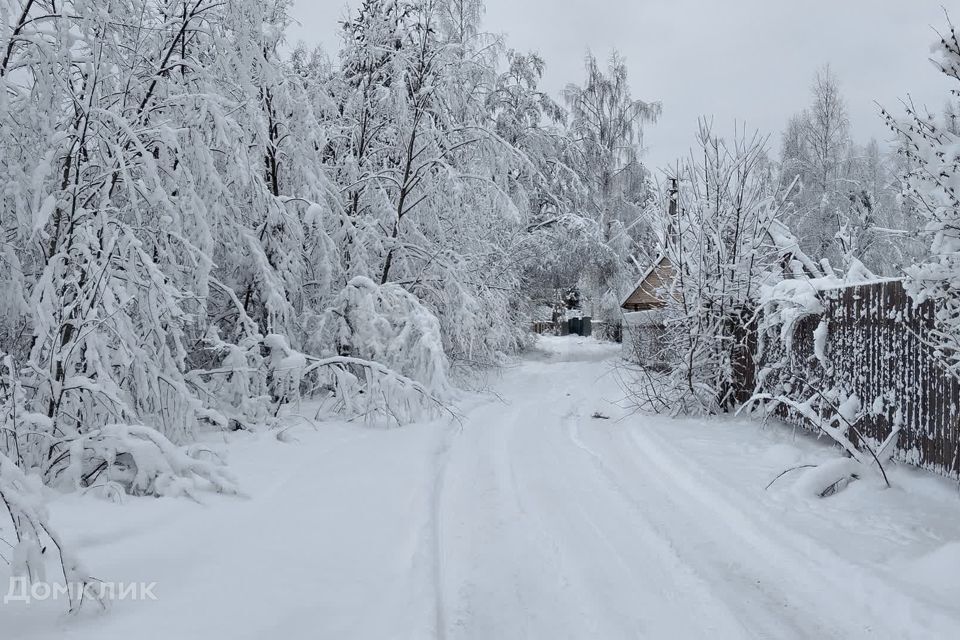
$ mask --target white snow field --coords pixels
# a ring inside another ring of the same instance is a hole
[[[615,404],[622,396],[613,372],[619,348],[580,338],[544,338],[535,352],[492,382],[494,392],[461,401],[462,424],[437,423],[390,429],[322,423],[318,430],[297,426],[283,443],[270,433],[232,435],[223,447],[248,497],[202,496],[203,505],[182,499],[127,498],[121,505],[90,496],[57,496],[51,505],[52,518],[98,578],[116,582],[156,582],[155,599],[114,601],[108,611],[65,616],[63,602],[0,605],[0,637],[4,640],[376,639],[743,638],[956,638],[960,632],[960,498],[951,482],[902,467],[891,470],[892,490],[867,477],[827,500],[806,496],[800,471],[763,490],[776,473],[796,464],[827,460],[839,454],[824,444],[781,425],[764,426],[744,420],[680,420],[627,414]]]

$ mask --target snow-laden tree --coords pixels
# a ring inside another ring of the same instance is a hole
[[[5,141],[3,162],[12,181],[25,171],[32,173],[7,208],[15,214],[14,238],[20,243],[24,290],[29,292],[32,334],[29,344],[11,345],[33,392],[31,403],[49,419],[52,434],[68,434],[105,420],[125,421],[148,416],[177,434],[193,417],[195,406],[183,380],[188,294],[181,285],[202,279],[210,260],[203,254],[202,235],[187,239],[189,212],[170,199],[170,128],[160,116],[171,97],[165,77],[174,68],[178,77],[186,73],[187,62],[179,57],[181,35],[200,16],[188,15],[176,27],[155,5],[114,3],[108,5],[79,2],[61,6],[69,18],[44,12],[54,8],[36,4],[24,19],[44,28],[28,27],[9,42],[11,72],[3,77],[8,100],[2,117],[12,125],[25,116],[35,121],[19,128],[26,139]],[[139,9],[140,28],[110,19]],[[173,264],[195,266],[176,279]],[[143,21],[171,25],[165,29],[143,29]],[[37,159],[35,148],[50,150]],[[143,51],[142,57],[131,56],[129,51]]]
[[[585,287],[589,292],[596,314],[606,318],[615,317],[622,289],[633,274],[627,268],[630,256],[638,252],[646,261],[654,256],[644,254],[648,247],[638,246],[635,237],[646,228],[640,222],[651,196],[649,173],[640,161],[644,125],[656,121],[661,111],[660,103],[634,99],[629,85],[626,62],[614,51],[605,70],[591,53],[586,58],[586,78],[583,85],[569,84],[565,91],[565,98],[570,110],[570,133],[577,143],[580,154],[578,168],[588,189],[586,203],[591,217],[599,227],[606,250],[598,253],[591,269],[585,275]]]
[[[675,275],[661,295],[667,306],[662,310],[663,336],[651,361],[668,365],[668,372],[662,375],[642,369],[632,382],[633,395],[642,407],[675,413],[712,413],[732,410],[753,390],[746,387],[746,374],[752,369],[750,337],[755,330],[755,315],[761,285],[780,276],[780,251],[770,240],[770,229],[778,223],[782,198],[768,169],[764,140],[756,134],[748,138],[741,132],[728,141],[715,134],[707,122],[702,120],[698,134],[698,146],[680,166],[677,192],[668,196],[675,199],[675,218],[663,221],[667,233],[665,251]]]
[[[539,88],[546,62],[535,53],[524,54],[509,49],[506,54],[507,69],[496,76],[494,87],[486,97],[486,108],[493,120],[494,134],[523,154],[524,162],[515,164],[506,175],[510,194],[527,216],[531,230],[553,226],[568,210],[572,194],[567,190],[576,187],[579,177],[564,161],[564,147],[568,141],[559,127],[565,122],[566,114],[558,104]]]
[[[896,276],[917,254],[918,246],[915,240],[918,222],[911,208],[897,200],[898,180],[895,164],[875,139],[861,145],[852,140],[845,101],[834,73],[827,65],[816,72],[811,88],[811,101],[807,108],[791,117],[782,135],[780,185],[784,189],[797,180],[784,211],[786,221],[797,233],[805,253],[818,259],[825,258],[843,272],[860,262],[877,273]]]
[[[865,145],[852,145],[847,163],[847,201],[842,217],[843,224],[836,236],[842,256],[841,266],[849,269],[856,259],[875,273],[891,276],[900,275],[904,268],[924,254],[924,247],[918,236],[922,224],[913,204],[900,198],[900,177],[897,173],[897,166],[891,152],[884,151],[876,140],[872,139]]]
[[[368,278],[358,276],[349,282],[328,310],[328,330],[332,335],[326,336],[322,343],[335,345],[338,355],[353,356],[381,363],[413,379],[419,380],[434,393],[445,395],[449,393],[448,362],[443,348],[439,320],[419,302],[415,296],[399,285],[390,283],[378,285]]]
[[[24,389],[25,414],[43,417],[47,436],[56,440],[50,456],[17,459],[56,479],[71,462],[70,442],[111,424],[148,425],[173,442],[187,443],[197,430],[211,426],[236,428],[262,421],[286,395],[273,389],[276,334],[290,351],[321,359],[337,351],[337,343],[324,339],[327,319],[356,277],[402,288],[439,322],[443,354],[433,350],[436,371],[443,368],[445,354],[456,362],[488,363],[524,343],[522,292],[526,277],[559,227],[575,239],[583,227],[569,220],[577,177],[559,157],[573,147],[555,128],[563,114],[534,86],[543,64],[527,57],[513,65],[512,79],[496,77],[493,41],[479,29],[479,2],[369,0],[346,24],[340,65],[301,51],[285,62],[280,55],[288,4],[279,0],[111,0],[107,2],[11,3],[2,77],[0,160],[5,175],[1,289],[4,299],[0,347],[12,356]]]
[[[18,457],[19,463],[37,468],[49,482],[63,477],[64,469],[79,462],[98,469],[93,437],[109,424],[148,425],[161,433],[138,444],[130,433],[130,451],[152,446],[163,456],[166,441],[186,442],[204,424],[226,426],[253,408],[251,400],[265,396],[257,384],[258,336],[266,330],[294,331],[302,307],[308,250],[326,246],[316,232],[319,204],[302,205],[303,196],[315,197],[320,190],[304,192],[294,205],[278,192],[286,179],[277,170],[283,134],[277,122],[295,112],[289,99],[284,105],[284,71],[275,53],[284,24],[284,4],[242,0],[229,3],[140,1],[78,2],[59,4],[25,2],[8,40],[1,118],[5,121],[0,160],[6,172],[4,235],[14,242],[5,248],[4,292],[11,302],[2,346],[16,361],[28,415],[43,416],[47,442]]]
[[[805,252],[813,256],[826,257],[837,263],[844,250],[838,246],[837,237],[847,222],[845,214],[847,208],[846,195],[849,190],[845,163],[851,143],[846,103],[841,93],[838,80],[828,65],[817,70],[810,88],[811,98],[809,106],[800,113],[792,117],[783,136],[782,181],[785,187],[799,176],[799,181],[789,201],[790,206],[786,211],[790,225],[798,230]]]
[[[930,243],[926,257],[907,269],[907,289],[916,302],[932,301],[936,304],[935,326],[930,338],[944,359],[948,371],[956,376],[960,371],[960,248],[960,140],[950,111],[937,116],[907,101],[905,105],[907,116],[900,118],[885,110],[883,114],[888,124],[901,141],[900,151],[904,157],[908,171],[903,178],[904,196],[914,206],[924,222],[923,234]],[[950,24],[936,45],[934,62],[942,74],[954,84],[954,96],[960,87],[960,43],[954,26]]]
[[[479,8],[436,0],[413,2],[369,0],[345,26],[340,75],[333,89],[342,100],[342,115],[334,120],[340,131],[331,147],[329,163],[344,194],[344,222],[336,242],[343,248],[343,265],[348,280],[360,275],[382,285],[394,282],[412,293],[440,320],[445,350],[455,361],[490,363],[498,353],[517,348],[523,333],[513,294],[519,291],[520,260],[514,250],[526,219],[511,196],[511,173],[525,164],[522,153],[510,142],[497,135],[486,97],[497,78],[478,24]]]
[[[599,223],[587,212],[589,198],[587,185],[582,169],[582,149],[564,128],[566,112],[539,87],[546,64],[539,55],[508,50],[506,54],[507,68],[497,76],[494,88],[487,96],[487,108],[494,121],[495,134],[519,153],[519,160],[500,176],[524,220],[525,233],[516,235],[511,252],[522,271],[523,291],[541,304],[553,304],[557,291],[575,285],[583,273],[591,269],[598,256],[607,253]]]

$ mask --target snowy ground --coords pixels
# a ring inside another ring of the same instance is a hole
[[[183,500],[129,498],[119,505],[89,496],[62,496],[51,506],[54,519],[99,578],[119,582],[156,582],[156,601],[116,601],[107,613],[88,612],[72,618],[52,615],[63,603],[0,604],[0,639],[211,639],[562,638],[955,638],[960,628],[960,500],[952,483],[904,468],[894,469],[890,491],[868,478],[827,500],[806,497],[800,473],[763,489],[784,467],[836,457],[824,444],[780,426],[763,427],[744,421],[680,421],[624,414],[614,403],[622,396],[611,372],[618,348],[572,337],[543,339],[538,350],[493,383],[495,393],[462,402],[463,424],[438,423],[388,430],[329,424],[290,431],[296,442],[279,442],[272,434],[237,434],[224,446],[249,498],[205,497],[202,505]],[[591,418],[597,410],[611,419]]]

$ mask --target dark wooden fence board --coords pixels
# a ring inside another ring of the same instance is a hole
[[[823,316],[807,317],[797,323],[788,360],[791,373],[814,384],[818,381],[842,388],[846,394],[855,393],[868,411],[879,396],[893,398],[877,414],[870,411],[858,426],[865,439],[874,447],[891,433],[897,408],[902,412],[902,429],[895,455],[896,459],[952,477],[958,477],[958,451],[960,447],[960,382],[945,373],[941,359],[926,342],[932,327],[934,309],[930,303],[915,305],[898,280],[826,291],[825,315],[828,322],[827,354],[830,370],[825,375],[815,357],[813,333]],[[773,336],[766,336],[767,351],[759,357],[761,366],[778,361],[786,348]],[[784,410],[780,413],[787,420],[811,428],[796,412]],[[793,391],[797,399],[805,398],[810,393]]]

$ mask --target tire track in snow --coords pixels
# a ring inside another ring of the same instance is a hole
[[[441,437],[441,442],[434,457],[437,466],[434,477],[431,505],[431,511],[433,523],[433,537],[432,544],[434,555],[433,580],[435,617],[434,621],[435,629],[435,635],[438,640],[447,640],[447,621],[444,588],[444,522],[442,505],[443,501],[447,469],[454,445],[458,437],[463,431],[464,426],[460,425],[456,428],[450,428]]]
[[[755,590],[764,601],[763,606],[744,609],[741,602],[719,595],[726,609],[744,625],[744,631],[758,638],[847,638],[813,621],[797,619],[802,612],[797,611],[788,618],[769,614],[789,607],[787,599],[760,588],[739,564],[731,563],[723,567],[714,567],[708,558],[690,558],[677,534],[687,534],[702,528],[703,523],[686,517],[686,509],[669,495],[671,487],[653,474],[639,475],[631,485],[645,488],[648,494],[656,495],[660,504],[641,501],[633,492],[627,489],[602,455],[584,443],[575,422],[570,422],[567,433],[572,444],[588,455],[608,485],[612,487],[618,496],[634,510],[647,528],[669,551],[690,575],[694,577],[700,586],[712,592],[720,585],[729,584],[731,578],[736,577],[742,586]],[[642,467],[645,456],[637,456],[634,460],[637,470]],[[663,517],[672,513],[672,522],[666,524]],[[743,595],[742,591],[732,595]]]
[[[577,406],[591,401],[573,375],[584,365],[561,362],[544,367],[539,364],[509,378],[514,403],[500,416],[489,415],[489,409],[473,414],[469,429],[480,430],[485,418],[490,424],[462,443],[480,456],[477,469],[489,475],[475,478],[495,491],[475,494],[498,513],[480,513],[484,547],[477,552],[481,558],[515,558],[516,568],[493,571],[494,583],[487,576],[467,575],[470,587],[462,599],[468,609],[456,620],[457,637],[570,638],[696,637],[705,633],[720,633],[721,637],[745,637],[744,629],[690,569],[682,564],[668,540],[644,524],[639,513],[612,490],[589,459],[571,449],[565,427],[577,417]],[[493,598],[483,590],[510,592],[513,599]],[[495,550],[499,545],[513,546],[523,557]],[[700,611],[703,619],[687,615],[692,606]],[[557,379],[570,379],[570,383],[557,385]],[[504,524],[503,517],[515,520]]]
[[[698,637],[706,634],[712,637],[744,637],[747,632],[724,600],[716,596],[712,587],[679,553],[669,533],[651,525],[645,513],[655,505],[640,504],[610,476],[602,463],[602,455],[585,444],[577,433],[578,421],[582,416],[576,411],[571,411],[560,424],[562,438],[556,444],[573,444],[587,459],[580,458],[593,472],[579,474],[580,479],[595,478],[591,493],[593,498],[601,487],[609,488],[604,494],[613,500],[584,500],[575,494],[580,512],[597,537],[643,590],[647,605],[656,612],[648,623],[656,628],[652,637],[659,637],[667,633],[674,637]],[[611,540],[605,529],[617,531],[617,527],[602,527],[597,520],[612,517],[631,532],[631,536],[618,544]],[[686,613],[691,610],[697,610],[702,618],[692,619]],[[567,461],[567,468],[574,466]]]
[[[589,599],[588,594],[570,594],[577,582],[570,579],[555,530],[546,525],[537,500],[528,500],[522,490],[527,471],[544,467],[523,451],[521,435],[546,414],[554,414],[554,406],[540,398],[521,397],[508,404],[489,402],[473,413],[464,428],[465,437],[458,441],[449,469],[454,475],[444,502],[456,520],[456,531],[444,538],[446,553],[454,562],[454,570],[444,578],[450,603],[456,602],[456,611],[447,620],[448,636],[457,638],[572,637],[550,615],[578,608]],[[509,376],[513,382],[530,382],[529,372]],[[610,637],[600,635],[578,637]]]
[[[640,431],[645,425],[592,421],[585,414],[600,397],[581,381],[607,365],[582,359],[578,361],[527,362],[504,375],[502,387],[511,404],[488,403],[471,408],[464,430],[449,444],[434,496],[436,559],[435,569],[437,638],[629,638],[638,637],[807,638],[910,637],[942,628],[942,615],[908,597],[883,610],[900,592],[890,587],[862,592],[861,583],[876,577],[849,563],[839,565],[849,580],[827,570],[835,554],[817,551],[816,540],[764,520],[769,510],[747,501],[747,495],[723,487],[655,433]],[[879,597],[873,604],[861,602],[871,594]],[[922,616],[940,617],[927,625]]]
[[[490,638],[475,627],[486,617],[518,620],[507,637],[626,638],[639,637],[694,637],[705,632],[724,632],[723,637],[744,637],[743,629],[712,594],[676,558],[667,541],[644,528],[633,508],[625,508],[619,496],[612,496],[589,459],[571,453],[564,428],[586,398],[575,384],[560,386],[551,383],[542,395],[529,394],[530,400],[515,404],[502,432],[509,436],[506,448],[495,447],[508,461],[497,475],[509,503],[526,506],[516,527],[497,534],[538,539],[537,552],[523,559],[521,568],[527,575],[508,572],[511,587],[518,590],[516,600],[497,610],[471,610],[470,626],[462,630],[465,637]],[[689,618],[691,601],[706,615],[706,621]],[[506,582],[486,587],[506,589]],[[552,609],[543,612],[544,603],[552,603]],[[542,609],[530,611],[527,602]],[[487,539],[490,546],[504,541]],[[537,533],[530,532],[535,521]]]
[[[832,617],[828,624],[844,631],[840,637],[897,637],[939,637],[945,629],[955,628],[954,621],[902,591],[891,587],[868,567],[856,565],[825,547],[772,520],[758,518],[747,505],[740,504],[735,491],[719,491],[706,473],[700,472],[701,480],[693,475],[696,471],[687,472],[691,463],[683,458],[667,440],[654,432],[630,429],[628,438],[637,454],[647,452],[645,458],[658,472],[649,474],[659,479],[662,486],[670,486],[683,493],[686,499],[676,501],[685,505],[696,504],[700,514],[713,513],[720,528],[728,528],[742,538],[765,562],[759,564],[752,558],[754,565],[766,571],[768,581],[775,584],[777,578],[791,577],[790,591],[783,594],[807,594],[806,609],[818,612],[819,617]],[[846,607],[841,612],[836,604],[837,594],[856,591],[858,605],[865,609],[854,616]],[[852,623],[852,616],[867,622],[861,624]],[[729,549],[725,552],[735,555],[736,549]],[[687,505],[687,514],[694,512]]]

